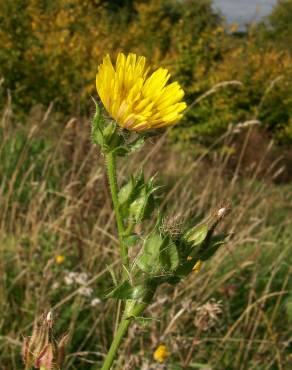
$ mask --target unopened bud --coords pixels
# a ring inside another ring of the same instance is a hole
[[[226,208],[224,207],[222,208],[220,208],[217,213],[219,217],[223,217],[226,212]]]
[[[226,203],[221,205],[213,212],[213,216],[212,214],[208,223],[209,225],[209,230],[212,232],[223,218],[225,218],[231,211],[231,207],[229,203]]]

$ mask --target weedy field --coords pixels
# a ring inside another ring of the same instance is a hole
[[[122,182],[129,169],[145,167],[146,173],[157,173],[155,181],[162,186],[160,207],[168,210],[170,227],[179,227],[179,221],[191,216],[196,220],[201,220],[223,201],[231,201],[232,211],[222,228],[231,231],[230,240],[211,261],[203,264],[202,269],[175,287],[164,285],[159,288],[159,299],[148,308],[143,319],[135,321],[122,347],[114,369],[180,369],[247,370],[289,369],[291,343],[292,297],[290,292],[292,231],[291,224],[292,191],[291,184],[275,184],[274,180],[281,171],[277,160],[267,166],[266,159],[272,144],[261,151],[261,159],[255,163],[250,176],[241,176],[241,167],[245,152],[250,144],[248,140],[251,128],[243,129],[244,145],[238,149],[237,162],[231,171],[229,164],[230,151],[207,151],[201,154],[177,150],[169,144],[167,134],[154,138],[121,169],[119,181]],[[102,156],[90,140],[90,118],[72,118],[64,122],[53,111],[53,105],[45,112],[36,105],[23,124],[19,126],[9,100],[2,112],[0,127],[0,205],[0,338],[0,370],[22,369],[21,352],[23,337],[30,335],[34,318],[52,309],[56,334],[70,333],[64,369],[89,369],[104,358],[117,325],[121,307],[115,301],[103,299],[115,283],[114,268],[119,262],[118,244],[113,213]],[[156,362],[152,355],[162,343],[166,346],[169,358],[163,363]],[[233,132],[228,132],[220,139],[226,148],[232,147]],[[133,246],[132,256],[138,253]]]

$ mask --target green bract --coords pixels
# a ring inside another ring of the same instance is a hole
[[[144,176],[142,170],[136,176],[132,176],[128,182],[120,189],[118,196],[120,205],[120,209],[123,215],[124,219],[126,219],[131,223],[137,224],[145,219],[149,218],[154,209],[155,204],[154,193],[157,188],[154,187],[154,179],[152,178],[145,182]]]
[[[153,277],[158,276],[162,276],[169,275],[178,267],[179,261],[179,256],[178,252],[177,247],[173,241],[171,240],[170,236],[162,237],[155,229],[146,239],[137,258],[135,262],[140,269],[140,270]]]
[[[129,281],[125,281],[113,290],[107,297],[122,299],[134,299],[145,302],[145,296],[153,295],[158,285],[165,283],[176,284],[183,278],[189,275],[192,271],[195,264],[199,261],[205,261],[212,257],[219,247],[225,243],[227,235],[221,235],[213,236],[214,228],[212,223],[204,223],[189,229],[178,237],[172,238],[168,232],[161,232],[161,226],[159,221],[153,230],[145,239],[137,255],[132,262]],[[129,241],[133,238],[137,241],[142,239],[132,234],[129,238]]]
[[[140,149],[145,142],[146,138],[154,134],[148,133],[141,134],[130,141],[129,139],[131,134],[130,132],[124,131],[122,132],[118,125],[101,111],[99,105],[95,101],[95,106],[96,112],[93,118],[92,123],[92,133],[91,131],[92,140],[94,143],[99,145],[101,149],[104,154],[112,152],[119,156],[124,156]]]

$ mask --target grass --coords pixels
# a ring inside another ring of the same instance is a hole
[[[165,135],[147,145],[143,152],[128,160],[121,170],[120,182],[127,177],[128,168],[138,168],[143,164],[149,174],[158,173],[156,182],[166,184],[161,206],[166,208],[170,216],[201,218],[225,198],[232,201],[233,211],[224,227],[232,231],[232,237],[227,246],[222,248],[211,261],[203,265],[202,270],[174,288],[166,285],[160,288],[155,301],[148,309],[146,316],[155,318],[134,323],[116,362],[115,369],[223,369],[250,370],[287,369],[289,357],[289,327],[292,317],[292,297],[289,293],[289,277],[291,273],[291,184],[274,185],[271,180],[278,169],[276,164],[265,167],[265,151],[250,177],[240,177],[241,158],[246,148],[238,156],[238,164],[232,174],[228,169],[228,154],[219,155],[211,150],[200,156],[187,152],[178,152],[170,147]],[[50,107],[45,113],[37,106],[24,124],[17,123],[9,101],[2,111],[0,126],[0,205],[0,369],[22,369],[21,346],[23,336],[30,335],[34,318],[50,308],[54,311],[56,332],[61,334],[68,330],[70,334],[65,369],[90,369],[92,364],[102,360],[111,341],[119,311],[116,302],[102,299],[113,285],[110,269],[114,271],[119,259],[115,226],[102,157],[90,142],[90,120],[73,118],[61,123]],[[196,310],[211,299],[222,301],[222,314],[214,327],[205,332],[195,326]],[[166,364],[160,365],[153,361],[153,352],[159,343],[165,343],[171,354]],[[68,285],[68,273],[72,272],[87,273],[82,286],[76,281]],[[87,295],[81,295],[80,286],[93,288]],[[232,132],[221,139],[231,146]],[[57,264],[55,258],[58,254],[65,257],[63,264]],[[94,298],[100,298],[100,302],[93,306]]]

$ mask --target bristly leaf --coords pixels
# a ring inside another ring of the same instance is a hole
[[[208,227],[206,224],[202,224],[197,226],[193,227],[185,232],[178,240],[179,251],[180,257],[183,262],[189,257],[196,258],[196,256],[202,245],[206,239],[208,234]]]
[[[171,239],[169,236],[164,239],[163,243],[160,247],[160,255],[159,255],[161,266],[162,264],[163,269],[169,273],[177,268],[179,264],[179,256],[176,244]]]
[[[123,146],[119,146],[115,147],[112,151],[112,153],[116,154],[116,155],[121,157],[125,156],[128,152],[128,151],[127,147]]]
[[[144,176],[142,171],[140,171],[136,176],[132,176],[128,182],[121,188],[119,194],[119,198],[120,208],[124,218],[128,218],[130,222],[137,224],[143,220],[149,218],[154,209],[155,202],[153,193],[158,188],[155,188],[153,182],[153,178],[145,182]]]
[[[146,290],[146,288],[143,284],[135,286],[132,286],[129,281],[124,281],[124,282],[113,290],[108,294],[107,293],[106,298],[127,299],[132,299],[137,300],[141,299],[144,295]]]
[[[130,153],[134,152],[138,150],[144,145],[146,137],[145,138],[145,134],[144,136],[139,136],[134,140],[128,144],[129,153]]]
[[[100,108],[97,102],[94,101],[95,105],[96,112],[92,120],[91,133],[92,141],[96,144],[100,144],[98,145],[103,146],[103,140],[102,125],[102,121],[103,119],[101,113]]]
[[[136,262],[137,266],[144,272],[150,275],[155,275],[160,272],[162,268],[159,257],[160,253],[160,248],[163,244],[163,240],[159,233],[153,231],[146,239],[140,252],[137,257]]]
[[[134,318],[135,320],[136,321],[143,326],[148,326],[152,324],[154,322],[152,321],[156,321],[159,322],[160,320],[156,318],[148,317],[144,317],[138,316]]]
[[[112,120],[105,115],[101,110],[98,104],[95,101],[96,112],[92,120],[91,131],[92,141],[100,146],[102,152],[105,153],[114,152],[118,155],[124,155],[124,151],[128,152],[128,149],[126,147],[125,140],[122,135],[120,135],[117,124]]]
[[[154,179],[153,177],[142,185],[140,191],[135,198],[131,204],[129,210],[129,216],[133,219],[136,224],[140,223],[143,220],[149,218],[154,210],[155,206],[154,192],[158,189],[154,187]]]
[[[183,237],[184,240],[188,243],[192,245],[192,247],[198,246],[199,245],[206,239],[208,232],[208,225],[204,224],[198,226],[196,226],[187,231]]]
[[[136,185],[136,181],[135,177],[131,176],[130,180],[124,185],[121,188],[118,195],[119,199],[119,202],[121,206],[125,205],[130,200],[133,193]]]
[[[178,267],[179,263],[179,256],[176,244],[173,241],[170,236],[166,236],[162,237],[158,231],[154,230],[146,239],[140,252],[137,257],[136,262],[137,266],[144,272],[153,277],[159,276],[162,278],[165,276],[170,276],[172,273]]]
[[[111,266],[107,265],[107,268],[110,274],[114,284],[116,286],[118,285],[117,281],[113,268]]]

